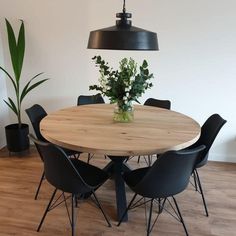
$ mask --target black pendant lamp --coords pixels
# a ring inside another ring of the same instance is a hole
[[[88,44],[88,49],[100,49],[121,50],[158,50],[158,42],[156,33],[152,32],[136,27],[132,26],[132,21],[128,19],[132,17],[132,13],[126,13],[125,0],[124,0],[123,7],[123,13],[117,13],[116,16],[120,20],[116,20],[116,25],[111,27],[101,29],[90,32]]]

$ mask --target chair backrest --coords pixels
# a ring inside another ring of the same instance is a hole
[[[198,160],[197,165],[198,167],[198,165],[202,166],[206,164],[208,159],[208,154],[211,147],[213,143],[219,132],[223,126],[226,122],[219,114],[213,114],[207,119],[201,128],[201,133],[199,138],[197,142],[193,144],[190,148],[192,148],[196,147],[200,145],[205,145],[206,147],[204,151],[201,154]]]
[[[145,102],[144,105],[151,106],[153,106],[161,108],[168,109],[170,110],[171,108],[171,102],[168,100],[161,100],[152,98],[148,98]]]
[[[44,168],[45,176],[48,182],[56,188],[68,193],[81,194],[89,192],[92,188],[86,184],[78,172],[75,168],[73,164],[62,149],[52,144],[47,142],[43,142],[36,139],[30,134],[30,139],[34,142],[42,157],[44,161]]]
[[[41,135],[40,130],[40,122],[46,115],[47,117],[47,113],[43,108],[43,107],[37,104],[36,104],[31,107],[25,110],[30,120],[34,130],[36,137],[41,141],[46,141],[46,139]]]
[[[77,105],[81,105],[96,104],[105,103],[105,102],[102,96],[100,95],[102,94],[97,94],[95,95],[80,95],[77,100]]]
[[[168,151],[160,155],[158,158],[150,168],[150,169],[140,182],[134,187],[134,191],[142,196],[150,198],[163,198],[167,197],[172,196],[183,191],[187,186],[189,182],[189,179],[193,171],[197,158],[201,151],[203,151],[206,146],[202,145],[193,149],[176,151]]]

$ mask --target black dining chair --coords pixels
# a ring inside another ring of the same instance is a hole
[[[197,168],[198,169],[202,167],[207,164],[209,152],[212,145],[219,132],[223,126],[226,122],[219,114],[213,114],[207,119],[201,128],[201,133],[199,139],[194,144],[187,148],[194,148],[200,145],[204,145],[206,146],[205,150],[201,153],[195,166],[193,173],[194,182],[196,191],[198,191],[201,195],[206,215],[207,216],[209,216],[208,210],[200,178]]]
[[[38,140],[45,142],[48,142],[42,135],[40,131],[40,123],[43,118],[47,116],[47,113],[41,105],[37,104],[36,104],[31,107],[25,110],[30,120],[36,136]],[[72,156],[78,158],[81,153],[77,151],[67,149],[63,148],[64,152],[65,151],[68,156]],[[35,200],[37,200],[41,185],[44,179],[44,171],[43,171],[35,196]],[[42,161],[44,160],[41,157]]]
[[[100,104],[105,103],[105,102],[102,96],[100,95],[102,94],[97,93],[99,94],[93,95],[80,95],[77,100],[77,104],[78,106],[81,105],[98,104]]]
[[[171,108],[171,102],[168,100],[161,100],[152,98],[148,98],[144,103],[144,105],[157,107],[166,109],[170,110]]]
[[[79,209],[78,208],[78,198],[83,200],[83,196],[90,195],[93,197],[93,200],[97,206],[101,211],[109,227],[112,227],[95,193],[95,192],[109,177],[106,172],[96,167],[86,163],[77,159],[70,159],[63,150],[59,147],[47,142],[42,142],[36,139],[34,136],[30,135],[30,139],[34,142],[36,146],[43,158],[44,162],[45,178],[55,189],[47,206],[39,225],[38,226],[37,231],[39,232],[42,226],[46,216],[49,211],[50,211],[60,204],[65,203],[66,208],[69,218],[71,224],[72,232],[72,236],[76,235],[75,234],[76,219],[75,216],[75,208]],[[68,203],[67,205],[68,199],[71,199],[71,214],[69,214]],[[54,200],[57,191],[62,191],[61,195]],[[66,196],[65,193],[72,195],[70,197]]]
[[[99,93],[95,95],[80,95],[77,100],[77,105],[79,106],[83,105],[96,104],[104,104],[105,102],[102,96]],[[88,153],[88,157],[87,161],[89,164],[89,162],[94,155],[90,153]],[[105,157],[106,159],[106,156]]]
[[[163,100],[152,98],[148,98],[144,103],[145,106],[150,106],[166,109],[170,110],[171,108],[171,101],[169,100]],[[148,155],[147,158],[147,160],[145,156],[144,155],[144,159],[148,166],[151,166],[152,164],[152,155]],[[138,156],[138,164],[140,161],[140,156]]]
[[[200,152],[204,150],[205,146],[202,145],[193,149],[177,151],[168,151],[160,155],[151,167],[137,169],[129,172],[125,172],[123,176],[126,183],[131,189],[135,193],[127,208],[120,219],[118,225],[119,226],[128,211],[142,205],[147,205],[150,201],[150,208],[147,227],[147,236],[149,236],[160,214],[165,210],[181,222],[187,236],[188,232],[176,200],[175,195],[185,190],[188,185],[190,177],[194,168],[197,159]],[[152,221],[152,217],[154,204],[158,206],[157,217]],[[169,203],[174,213],[170,213],[171,212],[164,207],[167,202]],[[174,204],[168,199],[172,198]],[[135,201],[138,195],[140,196],[138,200]]]

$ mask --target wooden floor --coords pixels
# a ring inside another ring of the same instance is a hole
[[[48,183],[44,182],[38,200],[34,201],[34,195],[42,170],[42,164],[35,149],[32,148],[29,154],[20,157],[12,156],[10,158],[5,150],[0,151],[0,236],[10,235],[29,236],[67,236],[71,234],[69,223],[66,211],[63,205],[51,211],[47,217],[40,233],[35,232],[44,210],[53,189]],[[232,236],[236,235],[236,164],[210,163],[199,171],[201,175],[210,214],[209,218],[205,217],[200,196],[190,184],[188,188],[184,193],[178,194],[177,199],[190,235],[194,236],[223,236]],[[85,201],[79,207],[77,222],[77,235],[96,236],[133,236],[145,235],[145,219],[144,208],[139,208],[129,213],[129,221],[117,227],[115,204],[114,186],[112,180],[108,180],[96,193],[110,219],[112,224],[112,228],[108,228],[100,212],[91,201]],[[175,220],[168,214],[164,212],[160,217],[153,230],[152,235],[171,236],[185,235],[181,224]],[[96,156],[92,160],[92,164],[102,167],[106,165],[108,161],[102,157]],[[135,157],[130,163],[133,168],[144,166],[144,162],[137,165]],[[129,201],[133,193],[127,187],[127,197]],[[86,160],[85,154],[82,159]]]

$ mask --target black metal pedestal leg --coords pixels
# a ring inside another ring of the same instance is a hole
[[[115,183],[116,196],[117,212],[117,220],[119,220],[126,209],[127,203],[126,199],[125,184],[122,175],[124,168],[123,163],[126,159],[128,157],[110,157],[110,156],[108,157],[112,160],[113,166],[113,175]],[[123,218],[123,221],[127,221],[128,219],[127,213]]]

